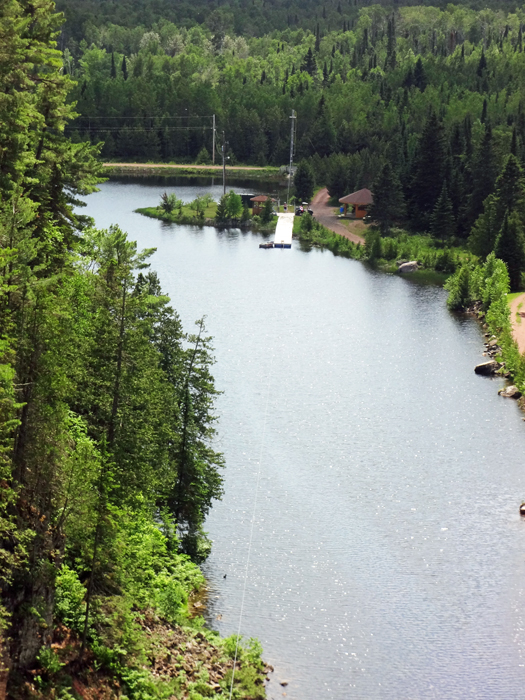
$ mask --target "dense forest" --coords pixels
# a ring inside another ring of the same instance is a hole
[[[215,385],[211,372],[214,353],[202,318],[192,333],[185,331],[148,262],[153,250],[140,251],[117,226],[101,231],[75,212],[80,196],[93,192],[101,178],[97,146],[71,142],[63,133],[74,112],[66,99],[73,86],[55,42],[62,22],[49,0],[33,3],[8,0],[0,5],[0,492],[0,697],[79,697],[84,683],[106,698],[123,692],[130,698],[169,697],[193,689],[195,699],[226,688],[236,644],[202,629],[202,619],[189,620],[188,599],[204,582],[197,564],[207,556],[210,544],[201,528],[213,500],[222,497],[222,455],[213,449]],[[251,645],[237,653],[246,660],[241,696],[257,696],[258,646]],[[180,657],[191,638],[205,656]],[[202,659],[211,660],[216,671],[207,671]],[[168,664],[170,644],[177,650]]]
[[[109,2],[62,0],[66,24],[49,0],[0,0],[0,692],[13,697],[75,697],[74,683],[94,682],[111,698],[122,687],[127,697],[218,697],[232,680],[231,659],[237,640],[222,641],[190,619],[188,604],[204,581],[197,565],[210,551],[202,525],[214,499],[221,498],[223,456],[214,449],[213,347],[203,320],[185,330],[148,261],[153,251],[139,251],[118,226],[101,232],[79,212],[80,197],[94,191],[103,178],[100,158],[208,162],[212,146],[212,114],[227,140],[231,163],[283,165],[288,161],[291,110],[297,111],[297,184],[327,185],[333,199],[362,187],[374,188],[377,232],[353,253],[367,259],[400,253],[391,231],[400,224],[412,233],[431,233],[443,248],[452,240],[470,248],[469,257],[451,282],[453,308],[463,308],[483,298],[495,332],[502,328],[512,346],[505,295],[521,287],[525,260],[525,67],[524,38],[525,11],[508,2],[404,2],[239,0],[228,2]],[[166,640],[176,626],[222,668],[214,677],[201,665],[190,675],[186,657],[167,665]],[[259,648],[254,642],[239,652],[241,666],[234,697],[260,697]],[[325,235],[307,216],[311,230],[303,235]],[[516,373],[525,381],[525,370],[516,358]],[[496,296],[492,276],[500,280]]]
[[[90,24],[82,41],[70,39],[64,53],[64,70],[78,82],[72,94],[79,115],[68,132],[74,141],[103,142],[103,158],[206,162],[212,149],[212,114],[216,115],[218,130],[225,131],[231,163],[283,165],[288,159],[291,109],[298,113],[296,160],[309,159],[319,184],[327,184],[333,197],[375,184],[387,162],[403,191],[409,225],[416,230],[429,230],[431,215],[444,188],[445,205],[450,201],[454,216],[453,233],[466,238],[510,150],[523,162],[525,134],[525,54],[523,50],[524,9],[510,13],[489,9],[478,11],[459,5],[447,5],[446,9],[420,6],[386,7],[375,5],[359,9],[354,22],[336,30],[324,30],[321,19],[313,31],[288,27],[260,37],[245,37],[206,25],[182,27],[163,20],[148,28]]]

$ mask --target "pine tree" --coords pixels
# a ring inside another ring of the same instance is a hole
[[[121,69],[124,79],[125,80],[127,80],[128,76],[127,66],[126,59],[125,55],[124,55],[122,60]]]
[[[312,197],[315,183],[314,174],[308,162],[303,160],[298,165],[294,178],[295,197],[300,202],[305,201],[309,202]]]
[[[110,75],[111,79],[115,79],[117,74],[116,75],[116,70],[114,52],[112,52],[111,55],[111,62]]]
[[[480,119],[481,123],[484,124],[487,120],[488,106],[488,102],[486,98],[483,100],[482,111]]]
[[[405,213],[405,204],[403,190],[401,184],[389,161],[384,166],[372,189],[374,200],[369,212],[371,218],[379,224],[382,235],[388,235],[393,224],[401,219]]]
[[[522,222],[525,221],[525,186],[522,169],[516,157],[509,154],[496,181],[494,192],[486,198],[483,204],[483,211],[474,224],[468,240],[469,247],[477,256],[486,257],[494,248],[496,239],[503,225],[505,214],[512,216],[515,212]]]
[[[427,83],[427,79],[423,64],[421,58],[419,57],[414,68],[413,81],[414,86],[422,92],[426,89]]]
[[[483,204],[488,195],[493,191],[495,182],[497,176],[492,129],[490,123],[485,124],[485,131],[480,146],[475,155],[472,165],[472,176],[473,188],[469,199],[468,208],[468,221],[471,227],[483,210]]]
[[[482,49],[480,60],[478,64],[477,71],[477,75],[482,78],[487,67],[487,63],[485,55],[484,49]]]
[[[309,48],[307,53],[305,56],[301,69],[309,74],[313,77],[317,70],[317,66],[311,48]]]
[[[434,209],[447,173],[447,160],[446,145],[443,126],[435,114],[431,113],[424,127],[412,167],[412,181],[410,191],[411,208],[410,213],[414,227],[421,230],[428,230],[430,223],[430,217]]]
[[[440,195],[437,201],[432,214],[430,230],[433,237],[441,240],[442,244],[447,239],[453,237],[455,233],[455,222],[453,208],[447,189],[446,182],[444,182]]]
[[[494,251],[497,258],[501,259],[506,263],[509,275],[511,291],[517,291],[522,288],[521,281],[521,275],[525,268],[525,235],[523,223],[517,212],[509,214],[508,210],[505,214],[503,224],[500,232],[496,240]]]

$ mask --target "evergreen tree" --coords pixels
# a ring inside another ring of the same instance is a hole
[[[307,161],[301,161],[298,166],[294,178],[295,197],[300,202],[305,201],[309,202],[312,197],[315,183],[314,175],[310,165]]]
[[[436,203],[431,219],[431,233],[433,237],[440,239],[443,244],[446,239],[453,237],[455,233],[455,222],[453,208],[447,189],[446,182],[444,182],[440,195]]]
[[[486,257],[494,248],[496,239],[503,225],[503,221],[506,213],[511,217],[515,212],[522,222],[525,221],[525,186],[522,169],[516,157],[509,154],[496,181],[494,193],[488,196],[484,203],[484,210],[475,223],[469,237],[469,247],[477,256]]]
[[[477,67],[477,76],[482,77],[487,67],[487,63],[484,50],[482,47],[481,57],[480,55],[480,60]]]
[[[413,80],[413,85],[417,88],[422,92],[426,89],[427,83],[427,78],[421,58],[419,57],[417,61],[414,69]]]
[[[125,55],[124,55],[122,60],[121,69],[123,76],[124,80],[126,80],[128,79],[128,75],[126,59]]]
[[[272,220],[273,216],[273,201],[271,197],[268,197],[264,203],[263,210],[261,215],[261,219],[262,223],[268,223]]]
[[[472,164],[472,191],[470,195],[468,207],[468,220],[471,227],[483,210],[483,204],[488,195],[492,193],[497,175],[492,130],[490,123],[485,124],[485,132]]]
[[[111,55],[111,64],[110,75],[111,79],[115,79],[117,74],[116,75],[116,70],[114,52],[112,52]]]
[[[517,291],[522,289],[521,278],[522,273],[525,269],[525,235],[523,223],[517,212],[510,214],[506,211],[501,230],[496,240],[494,251],[496,257],[502,260],[506,263],[509,275],[510,285],[511,291]]]
[[[309,75],[314,76],[317,70],[317,66],[314,58],[313,53],[310,47],[304,58],[303,65],[302,63],[301,69],[309,74]]]
[[[384,166],[378,178],[373,185],[373,194],[374,200],[369,212],[372,219],[377,222],[383,235],[388,235],[391,227],[395,222],[401,220],[405,213],[405,205],[404,196],[401,184],[389,161]]]
[[[447,173],[447,164],[446,145],[443,126],[435,114],[431,113],[425,125],[412,167],[411,200],[411,209],[410,213],[414,227],[421,230],[428,230],[430,225],[430,219]]]

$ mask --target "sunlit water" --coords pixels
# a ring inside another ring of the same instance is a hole
[[[259,237],[252,233],[172,226],[131,213],[137,207],[155,205],[166,185],[148,179],[124,184],[112,181],[87,198],[87,211],[103,228],[117,221],[142,247],[157,247],[152,263],[188,330],[204,314],[217,351],[214,375],[223,394],[218,400],[220,447],[226,459],[224,499],[215,505],[206,525],[215,545],[204,570],[210,583],[209,622],[224,635],[237,632],[244,586],[252,517],[255,513],[241,633],[261,639],[265,659],[276,667],[267,697],[306,700],[516,699],[525,697],[525,524],[517,514],[525,490],[525,426],[515,402],[496,396],[502,381],[477,377],[472,370],[481,359],[483,335],[475,320],[453,317],[445,307],[445,291],[395,276],[371,272],[362,264],[314,250],[258,250]],[[187,202],[206,187],[189,183],[174,189]],[[251,185],[237,191],[257,192]]]

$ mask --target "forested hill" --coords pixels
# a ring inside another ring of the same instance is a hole
[[[186,332],[148,261],[154,250],[140,251],[117,226],[102,232],[76,213],[80,196],[93,192],[102,178],[97,146],[71,142],[63,132],[74,113],[66,98],[73,87],[56,44],[61,22],[52,2],[15,0],[0,3],[0,698],[127,697],[131,700],[178,697],[210,697],[233,686],[234,697],[260,697],[256,645],[245,652],[252,660],[232,679],[236,640],[222,640],[188,617],[188,597],[204,583],[196,562],[206,558],[210,544],[201,528],[213,501],[222,496],[222,455],[214,450],[214,400],[217,393],[211,371],[214,356],[202,319],[191,334]],[[184,649],[193,640],[193,652]]]
[[[69,129],[73,140],[103,141],[104,158],[189,161],[209,159],[212,145],[211,115],[215,113],[219,131],[225,131],[232,163],[283,165],[288,159],[291,109],[297,112],[297,160],[310,159],[319,185],[329,184],[330,193],[337,197],[362,187],[372,188],[385,164],[389,163],[401,184],[407,203],[408,224],[415,230],[428,230],[430,217],[445,183],[454,211],[453,233],[466,237],[494,183],[506,155],[511,151],[522,161],[525,156],[525,59],[523,31],[525,8],[509,13],[487,9],[478,11],[454,4],[444,9],[422,6],[390,8],[377,5],[359,10],[352,29],[328,31],[285,28],[257,38],[212,32],[207,25],[185,28],[164,20],[148,30],[107,24],[98,28],[92,25],[86,40],[70,42],[64,53],[64,68],[78,83],[72,94],[81,115]]]
[[[246,36],[259,36],[288,27],[315,30],[318,23],[322,32],[353,28],[360,9],[376,5],[392,9],[408,6],[433,6],[445,9],[449,3],[445,0],[192,0],[58,0],[57,8],[65,13],[67,23],[63,31],[63,38],[80,40],[90,33],[91,27],[110,23],[122,26],[151,28],[155,23],[166,20],[187,28],[198,25],[206,25],[212,32],[233,33]],[[499,11],[512,12],[518,4],[515,0],[463,0],[455,3],[478,11],[488,8]]]

